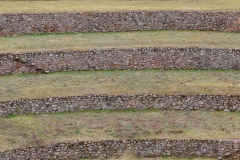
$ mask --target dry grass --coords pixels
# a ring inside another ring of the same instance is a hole
[[[93,140],[116,139],[150,139],[154,138],[179,139],[240,139],[240,113],[222,112],[186,111],[163,111],[153,110],[151,111],[93,111],[74,113],[48,114],[21,116],[13,116],[6,118],[0,117],[0,137],[1,151],[18,147],[33,145],[42,145],[47,143],[74,140]]]
[[[138,158],[135,156],[131,154],[125,154],[121,157],[116,159],[112,158],[114,159],[108,159],[111,160],[216,160],[212,158],[201,158],[203,157],[199,158],[181,158],[170,156],[166,156],[154,158]]]
[[[238,95],[240,88],[240,71],[178,71],[145,70],[141,71],[93,71],[71,72],[62,72],[47,74],[35,74],[3,76],[0,76],[0,101],[12,100],[16,99],[37,98],[47,97],[80,95],[91,94],[133,94],[137,93],[154,94],[152,93],[161,94],[173,94],[177,93],[182,94],[211,94],[215,95],[217,94],[221,95],[223,94]]]
[[[125,32],[93,33],[64,34],[52,34],[32,35],[12,37],[0,37],[0,53],[9,52],[17,52],[43,50],[81,50],[107,48],[120,48],[143,47],[148,47],[171,46],[190,46],[213,47],[220,47],[235,48],[239,48],[240,40],[240,33],[213,32],[205,31],[141,31],[135,32]]]
[[[209,10],[215,10],[240,11],[240,0],[85,0],[69,1],[67,0],[59,1],[12,1],[6,0],[8,1],[0,1],[0,13],[19,13],[17,12],[26,13],[24,12],[30,13],[35,12],[33,13],[46,12],[66,12],[89,11],[119,11],[140,10],[204,10],[202,11]]]

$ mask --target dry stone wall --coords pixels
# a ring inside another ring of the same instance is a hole
[[[155,139],[150,140],[134,140],[118,141],[114,140],[98,141],[80,141],[60,143],[37,147],[28,147],[5,151],[6,152],[0,152],[0,160],[28,160],[32,159],[36,160],[45,159],[51,160],[56,159],[60,160],[63,159],[75,159],[77,160],[83,158],[101,158],[118,157],[122,155],[127,152],[134,154],[139,157],[151,157],[166,156],[189,157],[210,157],[222,159],[223,158],[236,159],[240,158],[240,140],[177,140]]]
[[[0,75],[19,73],[27,73],[64,71],[89,70],[106,70],[129,69],[133,70],[148,69],[163,69],[167,70],[172,69],[196,69],[201,70],[205,69],[209,70],[213,69],[230,70],[240,70],[240,49],[205,48],[197,47],[186,47],[182,48],[174,47],[156,47],[154,48],[142,48],[120,49],[105,49],[82,51],[55,51],[33,52],[18,54],[8,53],[4,54],[0,54]]]
[[[142,110],[149,109],[172,110],[208,110],[215,111],[213,110],[230,111],[235,111],[240,112],[240,95],[233,96],[227,95],[163,95],[151,94],[147,95],[141,94],[135,94],[131,95],[125,94],[127,95],[93,95],[77,96],[57,98],[48,98],[25,100],[19,100],[3,102],[0,102],[0,116],[3,116],[11,114],[21,114],[19,115],[28,114],[43,113],[66,112],[71,111],[94,110],[124,110],[131,109]]]
[[[0,14],[0,34],[1,36],[25,34],[48,33],[82,32],[100,32],[125,31],[148,30],[204,30],[219,31],[240,32],[240,12],[223,12],[177,11],[132,11],[128,12],[89,12],[67,13],[51,13],[29,14],[25,13],[21,14]]]

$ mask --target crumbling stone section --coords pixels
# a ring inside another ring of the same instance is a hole
[[[17,114],[17,115],[45,113],[65,112],[72,111],[95,110],[124,110],[131,109],[142,110],[149,109],[172,110],[195,110],[218,111],[235,111],[240,112],[240,96],[226,95],[163,95],[151,94],[147,95],[141,94],[135,94],[131,95],[125,94],[127,95],[93,95],[77,96],[57,98],[44,98],[40,99],[18,100],[12,101],[0,102],[0,116],[3,116],[11,114]]]
[[[133,70],[150,69],[162,69],[166,70],[177,69],[185,69],[210,70],[214,69],[229,70],[240,70],[240,49],[205,48],[197,47],[157,47],[149,48],[141,48],[119,49],[105,49],[81,51],[41,51],[18,54],[10,53],[0,54],[0,75],[19,73],[24,73],[51,72],[62,71],[97,70],[114,70],[129,69]]]
[[[58,13],[51,13],[29,14],[25,13],[21,14],[0,14],[0,36],[27,34],[48,33],[84,32],[107,32],[118,31],[163,30],[206,30],[217,31],[240,32],[240,12],[222,12],[190,11],[131,11],[127,12],[98,12]]]
[[[45,159],[51,160],[56,159],[60,160],[63,159],[75,159],[77,160],[83,158],[103,158],[118,157],[122,155],[127,152],[135,155],[139,157],[153,157],[166,156],[189,157],[209,157],[223,159],[221,158],[236,159],[240,158],[239,149],[237,146],[240,146],[240,140],[178,140],[156,139],[151,140],[130,140],[122,141],[124,140],[89,141],[78,141],[58,143],[53,144],[44,146],[34,147],[28,147],[5,151],[6,152],[0,152],[0,160],[12,160],[16,159],[21,160],[32,159],[36,160]]]

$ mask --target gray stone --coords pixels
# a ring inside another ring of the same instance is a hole
[[[224,112],[230,112],[230,110],[228,109],[224,109]]]

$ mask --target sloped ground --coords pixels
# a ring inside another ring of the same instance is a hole
[[[193,0],[149,0],[146,1],[142,0],[100,0],[102,1],[96,0],[86,0],[70,1],[66,0],[60,1],[30,1],[25,0],[17,1],[5,0],[7,1],[0,2],[0,13],[21,13],[23,12],[28,13],[51,12],[66,12],[89,11],[121,11],[144,10],[198,10],[202,11],[209,10],[219,11],[224,10],[233,11],[237,10],[238,12],[240,9],[240,4],[239,0],[203,0],[199,1]]]
[[[126,111],[93,111],[73,113],[51,114],[20,116],[16,116],[0,117],[0,137],[1,151],[8,149],[33,145],[41,145],[52,142],[61,142],[71,140],[93,140],[116,139],[146,139],[159,138],[176,139],[233,139],[240,138],[239,132],[240,128],[240,113],[222,112],[184,111],[157,111],[159,110],[137,111],[130,110]]]
[[[19,99],[27,99],[49,97],[60,97],[80,95],[91,94],[142,94],[140,93],[149,94],[197,94],[220,95],[238,95],[240,88],[240,71],[196,71],[192,70],[186,71],[169,70],[171,71],[155,70],[149,70],[127,71],[121,70],[123,71],[92,71],[70,72],[62,72],[47,74],[26,74],[20,75],[0,76],[0,101],[3,101]]]
[[[188,138],[201,139],[240,139],[240,114],[227,112],[175,111],[93,111],[74,113],[50,114],[0,117],[0,151],[25,146],[47,144],[45,143],[73,140],[129,139],[140,138],[144,139],[153,138],[184,139]],[[239,94],[240,84],[240,71],[155,71],[143,70],[145,71],[109,71],[87,72],[68,72],[52,73],[47,75],[31,74],[4,76],[0,77],[0,101],[31,98],[39,98],[51,96],[65,96],[91,94],[155,93],[160,94],[230,94],[235,95]],[[208,47],[239,48],[240,40],[239,33],[210,32],[194,31],[151,31],[147,32],[91,33],[65,34],[49,34],[8,37],[0,37],[0,52],[21,52],[41,50],[73,50],[77,49],[84,50],[88,49],[115,48],[174,46],[195,46]],[[149,10],[218,11],[240,11],[240,0],[204,0],[200,1],[184,0],[173,0],[167,1],[163,0],[149,1],[127,1],[117,0],[109,1],[105,0],[77,1],[21,1],[7,1],[0,1],[0,13],[25,13],[58,12],[99,11],[116,11]],[[133,160],[138,159],[130,155],[126,155],[120,159]],[[161,157],[154,160],[166,159],[173,160],[180,160],[180,158],[170,157]],[[204,160],[197,158],[194,160]]]
[[[8,37],[0,37],[0,53],[13,52],[17,53],[20,52],[46,50],[84,50],[95,49],[118,48],[148,47],[178,46],[182,47],[195,46],[205,47],[224,48],[239,48],[240,40],[240,33],[215,32],[205,31],[136,31],[132,32],[120,32],[98,33],[87,33],[65,34],[49,34],[31,35]]]

